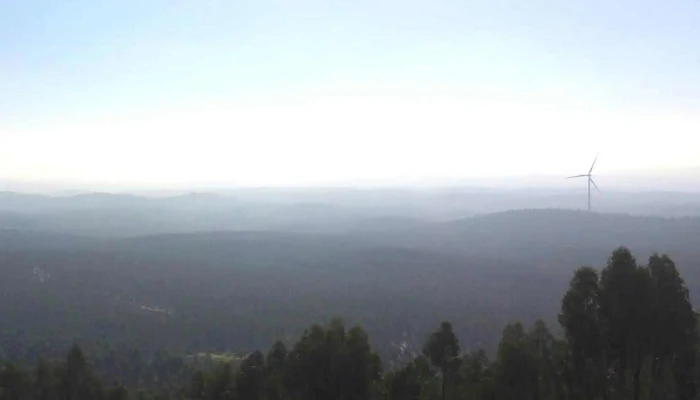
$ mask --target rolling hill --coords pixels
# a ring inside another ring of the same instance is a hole
[[[7,338],[4,353],[29,351],[33,346],[64,347],[74,340],[106,340],[147,349],[169,348],[185,352],[262,349],[278,338],[294,338],[311,323],[339,315],[350,323],[361,322],[384,354],[391,354],[393,342],[405,336],[415,346],[422,342],[426,333],[442,319],[452,320],[466,348],[481,346],[493,350],[503,326],[510,321],[544,318],[556,329],[556,312],[574,268],[585,264],[602,267],[611,251],[619,245],[629,246],[642,262],[654,251],[668,252],[677,262],[695,297],[700,291],[699,218],[668,218],[592,213],[551,209],[511,211],[444,222],[395,217],[364,217],[328,232],[315,232],[257,230],[177,233],[120,238],[82,236],[66,233],[8,230],[0,232],[0,262],[5,280],[0,281],[0,334]]]

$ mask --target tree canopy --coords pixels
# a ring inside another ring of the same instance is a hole
[[[586,266],[576,269],[562,298],[559,315],[562,335],[558,338],[542,319],[526,324],[515,320],[504,327],[495,357],[490,360],[485,349],[462,349],[450,322],[444,321],[424,339],[423,352],[387,370],[362,326],[347,327],[340,319],[310,326],[296,341],[288,344],[280,339],[268,350],[255,350],[244,356],[204,363],[195,358],[161,352],[145,356],[135,350],[106,348],[92,359],[77,345],[73,346],[62,360],[41,360],[33,366],[4,362],[0,368],[0,400],[115,400],[138,399],[237,400],[439,400],[473,399],[478,400],[538,400],[693,399],[697,397],[700,372],[698,365],[698,317],[691,304],[685,283],[670,256],[654,254],[641,266],[628,249],[621,247],[613,251],[606,266],[601,270]]]

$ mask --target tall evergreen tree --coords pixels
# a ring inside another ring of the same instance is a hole
[[[538,382],[539,374],[537,368],[537,361],[533,353],[530,340],[521,322],[516,322],[506,326],[499,344],[497,358],[497,384],[496,399],[501,400],[536,400],[539,393]]]
[[[278,340],[269,351],[266,360],[266,367],[267,379],[266,390],[267,400],[280,400],[285,396],[284,385],[284,376],[287,365],[287,358],[288,352],[286,346]]]
[[[102,396],[102,390],[100,381],[94,376],[92,370],[88,365],[81,349],[78,345],[74,345],[67,354],[66,362],[62,372],[62,377],[60,387],[60,391],[62,399],[69,400],[99,400]]]
[[[453,331],[452,326],[449,322],[445,321],[440,324],[439,329],[431,334],[428,338],[423,348],[423,354],[429,359],[431,364],[441,373],[442,381],[442,399],[445,400],[447,382],[454,379],[456,373],[459,367],[459,361],[458,357],[460,351],[459,340]]]
[[[569,393],[576,399],[590,399],[599,396],[606,397],[606,388],[608,368],[604,333],[600,318],[600,297],[599,276],[595,269],[588,267],[581,267],[575,271],[569,285],[569,289],[563,297],[559,321],[563,329],[570,353],[572,372],[574,379],[567,383]]]
[[[387,386],[387,396],[389,400],[424,400],[430,397],[431,384],[435,377],[433,370],[431,370],[429,362],[424,356],[419,356],[410,362],[402,368],[389,372],[384,379]]]
[[[644,361],[650,353],[651,343],[649,324],[653,322],[651,318],[651,299],[653,294],[650,276],[647,268],[638,266],[635,259],[627,248],[621,247],[613,252],[601,274],[600,297],[600,316],[602,325],[606,330],[608,360],[614,369],[615,380],[618,384],[615,388],[618,393],[625,393],[628,389],[627,374],[631,374],[632,394],[633,400],[638,400],[640,395],[641,373]]]
[[[371,349],[367,335],[361,327],[354,327],[348,333],[340,320],[335,319],[326,327],[315,325],[310,328],[294,346],[287,358],[287,372],[285,378],[285,386],[292,399],[317,400],[333,399],[344,400],[361,400],[370,398],[373,385],[380,379],[381,369],[380,359]]]
[[[266,392],[266,388],[267,372],[265,364],[265,359],[263,355],[260,351],[255,351],[248,356],[242,363],[236,378],[235,384],[238,395],[241,398],[252,400],[257,400],[264,399]]]
[[[666,366],[670,366],[676,378],[675,386],[679,389],[678,395],[682,398],[694,398],[697,382],[696,361],[696,348],[698,341],[697,316],[692,307],[688,290],[683,279],[677,270],[674,262],[666,255],[653,254],[649,259],[648,267],[653,286],[652,305],[652,321],[648,328],[652,333],[651,347],[652,369],[652,396],[663,394],[666,390],[661,384],[663,372]]]
[[[27,398],[30,388],[30,384],[24,371],[12,364],[7,364],[0,367],[0,400],[23,400]]]

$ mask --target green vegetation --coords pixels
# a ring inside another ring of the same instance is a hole
[[[405,362],[404,341],[411,353],[420,353],[426,337],[444,320],[450,321],[463,349],[483,348],[489,357],[495,357],[503,327],[513,321],[544,320],[556,336],[563,335],[557,320],[558,304],[575,265],[602,265],[612,249],[623,242],[645,259],[659,248],[670,253],[679,266],[693,295],[700,293],[700,251],[696,238],[700,233],[700,218],[668,219],[597,214],[560,210],[522,210],[445,223],[389,224],[384,220],[338,234],[307,234],[296,232],[207,232],[92,241],[56,233],[70,243],[47,238],[46,243],[34,240],[34,232],[0,231],[0,359],[34,363],[43,358],[61,358],[76,340],[96,364],[103,353],[136,351],[148,361],[160,352],[177,358],[200,353],[225,354],[247,354],[256,349],[268,348],[278,340],[291,344],[312,323],[328,323],[333,316],[341,316],[346,324],[363,326],[387,370]]]
[[[46,399],[241,399],[280,400],[441,399],[445,400],[466,399],[559,399],[586,400],[695,399],[700,381],[698,317],[692,308],[687,288],[673,261],[666,255],[652,255],[646,265],[639,265],[628,249],[620,247],[612,253],[605,268],[600,271],[587,267],[577,268],[561,301],[559,320],[563,334],[559,339],[541,319],[527,327],[520,322],[511,322],[504,328],[492,361],[483,349],[463,349],[450,323],[445,321],[426,337],[422,352],[391,368],[382,363],[363,328],[356,326],[348,329],[338,320],[308,328],[289,348],[280,340],[265,354],[256,350],[243,358],[214,356],[179,357],[160,352],[144,359],[139,352],[92,345],[95,363],[89,365],[79,347],[73,346],[63,361],[41,360],[32,368],[6,362],[0,371],[0,400]]]

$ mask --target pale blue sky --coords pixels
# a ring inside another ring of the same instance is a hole
[[[480,178],[545,174],[554,169],[565,174],[585,168],[597,151],[601,153],[600,173],[697,167],[700,163],[700,2],[696,0],[488,1],[155,1],[24,1],[0,2],[0,178],[88,183],[135,184],[278,184],[377,179],[452,177]]]

